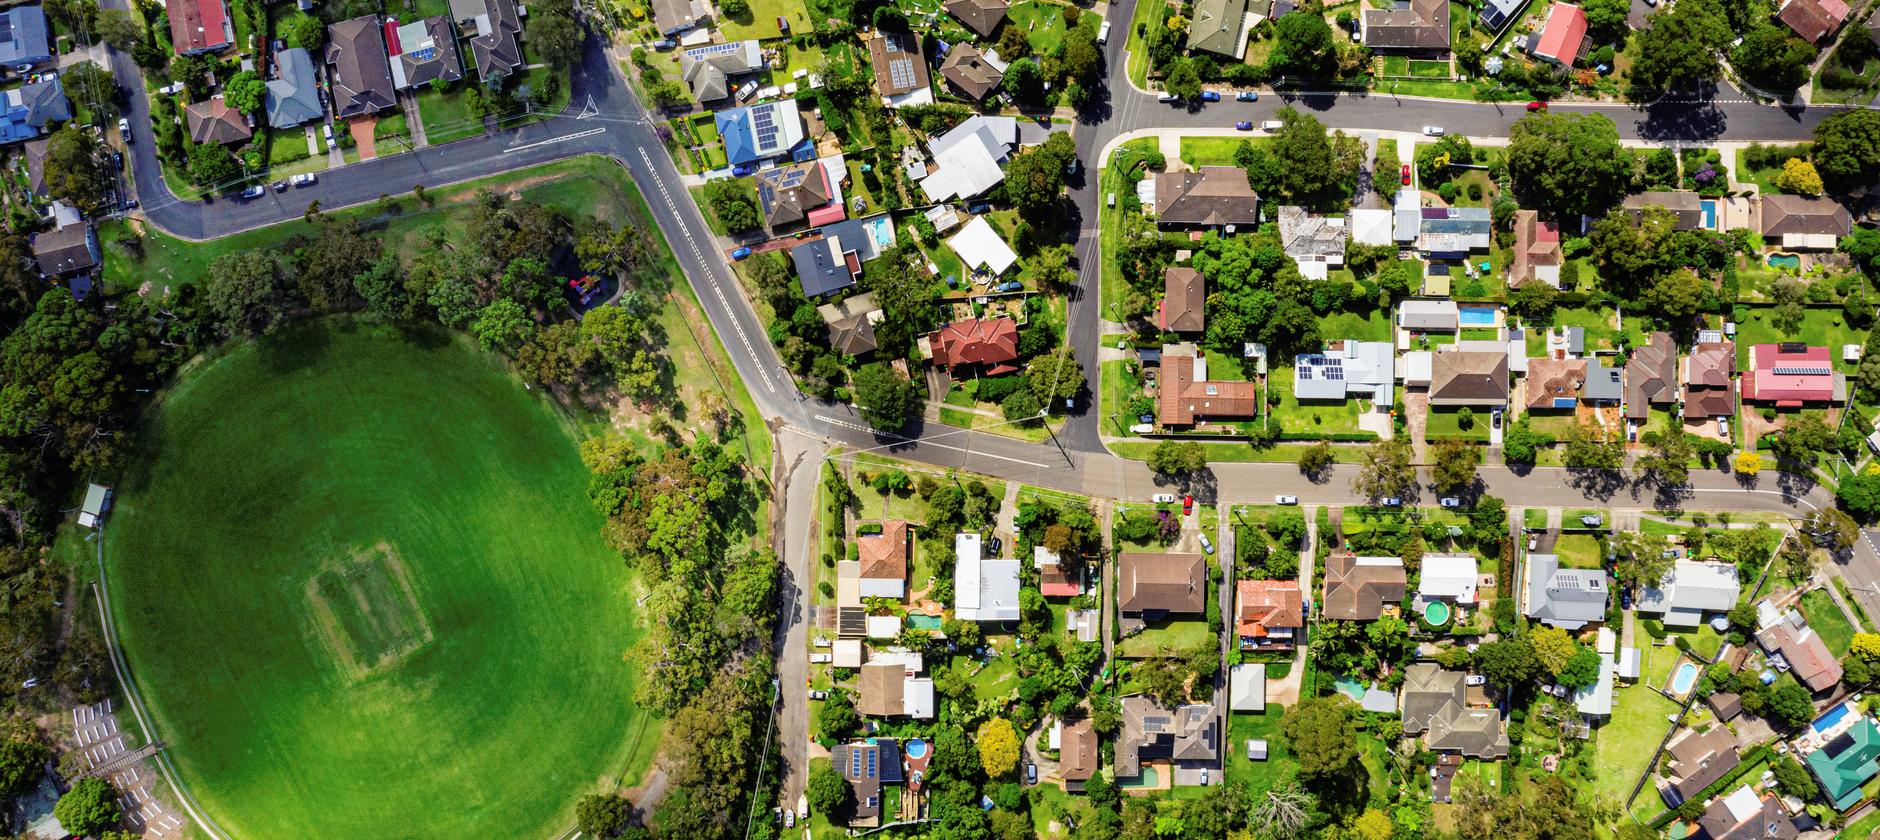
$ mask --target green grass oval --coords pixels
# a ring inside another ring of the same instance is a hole
[[[654,733],[634,705],[627,652],[636,635],[628,575],[600,534],[601,521],[584,496],[586,475],[567,422],[463,339],[339,320],[301,325],[235,349],[190,373],[166,395],[145,428],[144,456],[123,482],[105,540],[118,635],[155,723],[189,789],[218,823],[239,838],[384,838],[545,837],[572,823],[573,799],[643,758]]]

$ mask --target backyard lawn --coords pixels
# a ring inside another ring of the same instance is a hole
[[[1546,326],[1584,328],[1586,348],[1589,352],[1596,349],[1615,349],[1618,332],[1613,323],[1613,313],[1606,309],[1576,308],[1556,308],[1545,325],[1530,325],[1527,336],[1528,353],[1532,358],[1544,355],[1546,344]]]
[[[1278,706],[1269,706],[1263,713],[1235,712],[1231,714],[1228,742],[1223,747],[1227,757],[1225,772],[1228,783],[1241,785],[1252,784],[1256,790],[1264,790],[1272,783],[1291,776],[1296,766],[1279,728],[1285,711]],[[1267,741],[1268,757],[1263,761],[1248,760],[1246,743],[1251,739],[1263,739]]]
[[[1319,334],[1330,340],[1391,341],[1392,329],[1389,310],[1383,309],[1373,309],[1366,315],[1345,311],[1321,318],[1319,325]]]
[[[1670,724],[1666,717],[1677,712],[1680,707],[1642,682],[1615,689],[1613,716],[1596,731],[1593,790],[1596,798],[1623,802],[1648,767],[1655,751],[1644,747],[1659,743]],[[1648,787],[1639,794],[1645,810],[1654,815],[1662,810],[1657,794]]]
[[[1033,53],[1041,56],[1050,55],[1062,45],[1068,28],[1065,24],[1065,10],[1071,7],[1053,2],[1041,2],[1037,0],[1028,0],[1010,5],[1007,25],[1025,27]],[[1096,15],[1081,16],[1077,25],[1094,30],[1100,23]]]
[[[1801,606],[1810,626],[1817,632],[1830,651],[1837,659],[1847,653],[1855,630],[1845,614],[1833,600],[1831,594],[1823,589],[1815,589],[1804,594],[1801,600]]]
[[[751,0],[748,19],[735,19],[727,17],[719,21],[728,41],[777,38],[782,34],[777,21],[778,16],[786,16],[792,32],[810,32],[814,28],[805,5],[799,0]]]
[[[1781,331],[1773,321],[1774,307],[1738,305],[1738,312],[1747,316],[1738,320],[1737,348],[1739,370],[1748,370],[1751,347],[1756,344],[1801,341],[1813,346],[1826,346],[1837,368],[1846,373],[1853,373],[1858,363],[1842,362],[1841,347],[1845,344],[1865,344],[1865,333],[1846,324],[1840,307],[1806,309],[1801,324],[1793,333]]]
[[[1117,655],[1127,658],[1146,658],[1160,656],[1179,656],[1200,647],[1216,644],[1216,633],[1203,618],[1186,618],[1178,620],[1165,620],[1151,624],[1143,630],[1120,641],[1116,646]]]

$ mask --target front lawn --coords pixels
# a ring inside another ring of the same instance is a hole
[[[418,96],[420,115],[428,143],[435,145],[482,135],[485,129],[481,118],[472,115],[466,103],[466,96],[461,92],[444,93],[428,86]]]
[[[1341,402],[1316,401],[1301,404],[1294,395],[1294,369],[1287,367],[1269,368],[1267,388],[1281,399],[1280,404],[1271,411],[1285,432],[1307,432],[1327,434],[1355,433],[1361,431],[1358,424],[1359,415],[1370,407],[1369,399],[1348,399]]]
[[[1487,442],[1490,438],[1490,418],[1488,410],[1471,411],[1468,428],[1463,427],[1463,416],[1459,409],[1432,407],[1428,410],[1426,426],[1426,438],[1434,440],[1449,438],[1458,438],[1476,442]]]
[[[1847,653],[1855,630],[1845,614],[1835,602],[1829,592],[1823,589],[1816,589],[1803,594],[1801,601],[1801,608],[1809,624],[1820,636],[1830,651],[1837,659]]]
[[[1216,165],[1227,166],[1236,166],[1235,156],[1242,143],[1259,143],[1265,138],[1222,136],[1224,137],[1209,137],[1181,137],[1180,144],[1182,161],[1193,167]]]
[[[1560,559],[1562,565],[1568,568],[1589,569],[1598,569],[1601,564],[1602,554],[1599,541],[1591,534],[1561,534],[1556,543],[1554,552]]]

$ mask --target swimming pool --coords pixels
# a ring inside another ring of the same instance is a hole
[[[915,738],[907,741],[904,746],[904,751],[906,756],[911,759],[920,759],[925,755],[927,747],[923,739]]]
[[[887,216],[883,215],[868,221],[865,225],[870,237],[878,250],[885,250],[891,248],[895,245],[895,238],[893,228]]]
[[[1460,325],[1464,327],[1493,327],[1496,323],[1496,310],[1488,307],[1463,307],[1458,310]]]
[[[1771,267],[1786,268],[1794,270],[1798,270],[1800,265],[1800,256],[1795,254],[1772,254],[1767,257],[1767,264]]]
[[[909,613],[905,619],[906,625],[911,628],[930,631],[941,629],[943,622],[940,617],[914,613]]]
[[[1848,704],[1844,703],[1835,707],[1815,720],[1810,726],[1816,733],[1823,733],[1831,729],[1846,716],[1850,708]]]
[[[1334,681],[1334,685],[1337,690],[1356,701],[1362,701],[1367,689],[1366,684],[1357,680],[1347,677],[1339,677]]]
[[[1700,207],[1702,219],[1702,225],[1705,229],[1712,230],[1716,230],[1717,208],[1717,202],[1714,200],[1701,200]]]
[[[1124,788],[1155,788],[1159,786],[1159,770],[1154,766],[1140,766],[1140,773],[1135,781],[1119,781],[1117,786]]]
[[[1672,687],[1675,694],[1681,695],[1691,690],[1695,683],[1699,669],[1694,663],[1684,662],[1678,668],[1673,678]]]
[[[1434,601],[1425,605],[1423,612],[1424,622],[1433,627],[1441,627],[1450,619],[1450,607],[1446,602]]]

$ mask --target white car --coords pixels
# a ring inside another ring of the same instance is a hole
[[[118,121],[118,128],[121,138],[127,143],[133,142],[134,140],[129,123],[127,118],[120,117]]]
[[[1177,501],[1177,497],[1173,494],[1165,493],[1161,493],[1151,496],[1151,502],[1157,504],[1171,504]]]
[[[807,697],[811,700],[815,700],[819,701],[826,700],[828,696],[827,692],[822,690],[810,690]]]
[[[335,134],[331,124],[327,123],[322,126],[325,140],[330,148],[335,142]]]
[[[1284,127],[1284,123],[1279,120],[1265,120],[1260,125],[1261,130],[1267,132],[1276,132],[1280,130]]]
[[[828,664],[833,662],[833,656],[829,653],[814,653],[810,655],[809,661],[813,664]]]
[[[1158,101],[1164,103],[1170,103],[1180,101],[1180,97],[1171,92],[1164,91],[1158,95]]]
[[[1107,40],[1111,27],[1110,22],[1106,20],[1100,27],[1096,40],[1097,45],[1103,45],[1107,44]]]
[[[1279,495],[1275,497],[1275,504],[1282,505],[1298,505],[1299,501],[1298,497],[1294,495]]]
[[[317,183],[317,176],[313,173],[302,173],[291,177],[291,183],[296,187],[309,186]]]
[[[1424,135],[1434,137],[1440,137],[1444,135],[1445,131],[1443,127],[1432,125],[1425,125],[1422,130]]]
[[[831,640],[826,637],[818,637],[813,640],[813,646],[817,648],[827,648],[831,647]]]
[[[1465,685],[1470,686],[1479,686],[1486,684],[1486,679],[1484,675],[1474,674],[1470,674],[1465,677]]]
[[[1215,551],[1214,546],[1207,535],[1201,533],[1199,540],[1206,554],[1212,555]]]
[[[1461,507],[1461,501],[1459,497],[1442,497],[1439,501],[1440,506],[1444,508],[1457,508]]]

